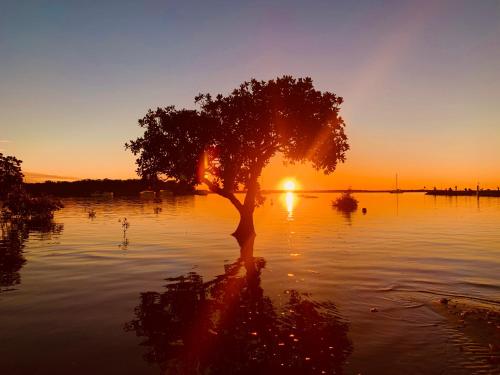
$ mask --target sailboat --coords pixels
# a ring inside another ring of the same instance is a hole
[[[400,194],[404,192],[403,191],[399,189],[398,184],[398,175],[396,172],[396,188],[395,190],[391,190],[390,193],[396,194]]]

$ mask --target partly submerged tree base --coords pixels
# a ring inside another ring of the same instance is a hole
[[[238,237],[233,233],[232,235],[235,237],[240,247],[240,258],[243,259],[249,259],[253,258],[253,254],[255,238],[256,236],[255,234],[251,235],[249,235],[246,237]]]
[[[350,192],[348,191],[344,193],[331,204],[340,211],[347,212],[352,212],[356,210],[358,206],[358,200],[352,196]]]
[[[241,257],[249,256],[253,256],[253,248],[254,240],[256,235],[253,220],[253,213],[242,213],[240,217],[240,221],[238,226],[236,230],[232,234],[237,240],[241,250]]]

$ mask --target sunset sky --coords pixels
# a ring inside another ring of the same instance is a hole
[[[0,152],[22,158],[24,172],[81,178],[128,178],[136,176],[133,156],[123,148],[125,142],[141,134],[137,121],[151,107],[171,105],[194,108],[193,97],[200,92],[225,93],[249,78],[268,79],[285,74],[312,77],[318,89],[332,91],[345,98],[341,113],[347,124],[346,130],[351,147],[346,161],[333,175],[326,177],[310,169],[308,165],[284,168],[278,157],[263,173],[263,188],[274,188],[287,176],[295,177],[302,188],[393,188],[397,172],[401,188],[464,186],[474,187],[478,181],[485,187],[496,188],[500,183],[500,1],[301,1],[199,1],[8,1],[2,1],[0,12]]]

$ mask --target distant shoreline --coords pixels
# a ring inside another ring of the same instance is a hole
[[[478,190],[480,191],[474,190],[433,190],[425,192],[427,195],[440,196],[461,196],[494,197],[500,197],[500,190],[493,190],[487,189],[485,190]]]
[[[123,196],[140,196],[141,191],[158,191],[163,190],[172,192],[175,195],[199,195],[202,191],[204,195],[213,193],[207,190],[196,190],[189,186],[176,183],[172,181],[162,182],[157,182],[157,186],[154,189],[149,183],[139,179],[119,180],[104,179],[100,180],[54,181],[25,183],[27,190],[36,195],[51,195],[61,197],[89,197],[105,193],[113,193],[114,197]],[[428,195],[441,196],[475,196],[500,197],[500,190],[493,190],[489,189],[476,191],[471,189],[461,190],[455,190],[445,189],[441,190],[419,189],[333,189],[301,189],[292,191],[297,194],[306,194],[343,193],[347,192],[356,193],[392,193],[396,194],[407,193],[424,193]],[[289,190],[279,189],[264,189],[260,192],[264,195],[285,193]],[[245,194],[244,190],[234,192],[237,194]]]

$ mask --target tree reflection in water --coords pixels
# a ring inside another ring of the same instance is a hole
[[[285,305],[277,309],[270,298],[264,295],[260,280],[260,274],[265,265],[264,259],[247,256],[225,266],[225,273],[207,282],[195,272],[175,278],[169,278],[164,292],[146,292],[141,294],[141,304],[135,308],[135,319],[125,324],[125,331],[133,331],[140,337],[144,337],[142,344],[147,347],[145,358],[148,362],[159,364],[163,373],[174,374],[261,374],[265,373],[310,374],[341,374],[343,365],[352,350],[352,346],[347,336],[348,324],[340,319],[333,304],[315,302],[308,296],[293,290],[285,292],[288,299]]]
[[[26,261],[23,253],[25,244],[31,233],[37,233],[42,240],[50,239],[53,234],[60,234],[63,229],[63,225],[54,223],[50,218],[46,220],[10,220],[0,221],[0,292],[15,285],[20,284],[21,278],[19,273]]]

